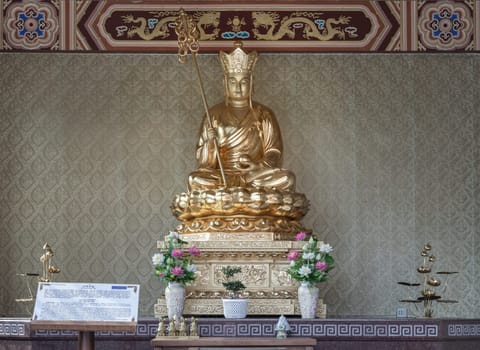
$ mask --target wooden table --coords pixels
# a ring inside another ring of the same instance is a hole
[[[78,331],[78,350],[95,350],[95,331],[120,331],[135,332],[136,328],[136,322],[121,322],[81,321],[31,321],[31,329],[36,330],[69,330]]]
[[[206,347],[207,348],[247,348],[251,347],[256,348],[274,348],[294,350],[313,350],[317,342],[315,338],[296,337],[292,337],[284,339],[278,339],[271,337],[201,337],[197,339],[192,339],[177,337],[161,337],[155,338],[150,343],[155,350],[165,350],[169,349],[184,350],[195,350]]]

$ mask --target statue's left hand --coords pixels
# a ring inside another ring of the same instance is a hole
[[[235,167],[236,168],[239,170],[246,172],[249,172],[257,169],[259,165],[251,161],[250,157],[246,155],[242,155],[244,156],[240,156],[238,162]]]

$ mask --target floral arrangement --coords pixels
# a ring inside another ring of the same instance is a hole
[[[197,275],[197,268],[193,261],[193,257],[198,257],[201,253],[200,249],[194,245],[190,246],[186,251],[183,247],[189,243],[180,239],[178,233],[173,231],[169,233],[166,240],[161,249],[161,253],[154,254],[152,258],[152,262],[155,268],[155,274],[158,278],[167,282],[177,282],[186,285],[194,281]]]
[[[333,250],[332,246],[321,241],[318,241],[317,237],[313,235],[306,242],[307,235],[305,232],[301,232],[296,235],[296,241],[306,241],[301,251],[293,250],[289,251],[287,258],[290,262],[290,265],[287,271],[293,279],[303,282],[309,282],[313,284],[325,281],[327,280],[329,271],[333,269],[334,259],[330,254]]]

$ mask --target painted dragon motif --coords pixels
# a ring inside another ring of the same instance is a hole
[[[213,40],[218,37],[220,29],[218,28],[220,23],[220,12],[202,12],[200,13],[196,13],[192,16],[197,22],[197,27],[200,33],[199,40]],[[213,26],[213,32],[209,34],[205,30]]]
[[[279,16],[277,13],[267,12],[252,12],[253,25],[254,27],[252,30],[256,38],[260,40],[268,40],[272,41],[279,40],[285,36],[286,36],[292,39],[295,37],[294,24],[300,23],[304,23],[304,35],[306,39],[311,39],[311,38],[323,41],[333,40],[336,36],[341,39],[345,39],[345,33],[342,28],[334,25],[343,24],[348,24],[351,18],[348,16],[341,16],[337,18],[329,18],[325,20],[323,28],[319,29],[317,24],[305,17],[287,17],[283,18],[276,33],[273,32],[279,21]],[[268,28],[267,33],[263,34],[259,32],[258,28]]]
[[[132,25],[127,32],[127,36],[130,38],[137,34],[141,38],[145,40],[152,40],[156,38],[167,38],[170,34],[168,23],[175,21],[176,17],[172,16],[166,17],[158,21],[151,30],[147,25],[147,19],[143,17],[135,17],[131,15],[122,16],[122,18],[124,23],[132,24],[140,24],[137,26]]]
[[[169,24],[175,22],[177,16],[169,16],[159,19],[156,23],[153,28],[149,28],[147,19],[144,17],[135,17],[132,15],[122,16],[122,19],[125,24],[139,24],[137,25],[131,25],[127,32],[127,37],[132,38],[135,34],[144,40],[152,40],[158,38],[164,39],[170,36],[170,31]],[[197,21],[197,27],[200,33],[200,40],[213,40],[218,36],[219,30],[218,28],[220,20],[220,12],[203,12],[195,14],[195,18]],[[206,30],[212,26],[214,26],[213,33],[207,33]],[[156,17],[160,17],[158,14]]]

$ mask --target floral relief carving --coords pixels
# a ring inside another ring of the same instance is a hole
[[[276,287],[287,286],[291,285],[294,283],[291,277],[287,272],[288,265],[280,266],[282,265],[276,265],[272,270],[272,280],[271,278],[272,287]]]
[[[242,268],[241,276],[238,278],[242,281],[249,287],[265,287],[268,283],[268,265],[259,264],[261,265],[252,265],[242,264],[238,266]],[[224,265],[216,265],[213,272],[214,276],[213,285],[221,287],[224,280],[221,269]]]

